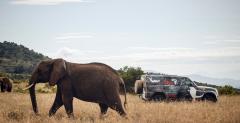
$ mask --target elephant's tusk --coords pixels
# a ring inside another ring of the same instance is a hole
[[[30,84],[32,85],[29,85],[23,89],[21,90],[26,90],[32,87],[34,84]]]

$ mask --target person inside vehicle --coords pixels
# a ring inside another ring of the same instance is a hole
[[[164,85],[175,85],[175,83],[170,79],[172,78],[165,78],[165,80],[163,82]]]

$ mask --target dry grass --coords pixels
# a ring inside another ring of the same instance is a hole
[[[67,122],[87,122],[108,123],[119,122],[125,123],[129,122],[134,123],[146,123],[150,122],[157,123],[161,122],[166,123],[176,123],[174,122],[183,123],[197,123],[195,122],[204,123],[210,123],[214,122],[219,123],[240,123],[240,96],[224,96],[220,97],[218,103],[202,102],[163,102],[159,103],[151,102],[145,102],[141,100],[136,96],[132,95],[128,95],[128,106],[127,110],[128,116],[127,118],[123,118],[119,116],[116,112],[110,109],[107,114],[104,118],[100,118],[99,112],[100,114],[99,108],[97,104],[80,101],[76,99],[74,101],[74,109],[75,119],[68,119],[63,107],[58,111],[54,117],[48,118],[48,112],[54,100],[55,94],[37,94],[37,99],[39,107],[40,114],[39,116],[35,116],[32,111],[30,99],[28,94],[10,93],[0,93],[0,123],[15,122],[28,123],[26,122],[42,123],[46,123],[51,122],[55,123],[60,122],[62,123]]]

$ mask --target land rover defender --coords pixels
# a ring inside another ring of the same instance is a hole
[[[173,75],[169,75],[156,73],[147,73],[143,75],[142,75],[140,79],[141,80],[136,80],[135,85],[135,93],[139,95],[143,100],[153,100],[157,101],[166,100],[205,100],[215,102],[217,101],[218,93],[217,89],[215,88],[204,86],[199,86],[197,85],[187,77]]]

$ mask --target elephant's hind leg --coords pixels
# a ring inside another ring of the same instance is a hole
[[[124,109],[123,108],[123,107],[121,103],[117,105],[116,106],[116,111],[122,116],[126,116],[126,113]]]
[[[101,114],[102,115],[106,114],[108,109],[108,106],[106,104],[100,103],[99,103]]]
[[[56,95],[55,100],[50,110],[49,111],[49,116],[50,116],[54,115],[59,108],[63,105],[62,96],[60,88],[58,86]]]
[[[119,96],[117,98],[111,106],[111,108],[115,110],[122,116],[126,116],[126,113],[121,102],[121,100]]]

